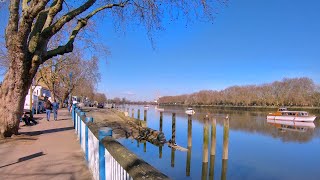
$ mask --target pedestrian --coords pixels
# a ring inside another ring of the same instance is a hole
[[[57,116],[59,105],[60,104],[55,101],[57,100],[54,100],[53,104],[52,102],[52,106],[54,117],[55,122],[57,120]]]
[[[52,105],[50,101],[49,102],[48,98],[44,104],[45,110],[46,108],[46,113],[47,121],[51,120],[50,119],[50,114],[52,109]]]
[[[27,115],[26,112],[23,112],[22,120],[25,122],[25,125],[29,126],[33,125],[29,122],[31,122],[35,125],[39,123],[37,122],[32,118]]]

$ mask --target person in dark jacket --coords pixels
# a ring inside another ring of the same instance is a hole
[[[51,120],[50,119],[50,114],[52,109],[52,105],[50,101],[49,102],[48,98],[44,104],[45,110],[46,108],[46,113],[47,121]]]

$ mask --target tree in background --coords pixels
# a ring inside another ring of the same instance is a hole
[[[174,104],[197,105],[220,105],[243,106],[319,106],[320,97],[319,99],[320,89],[314,83],[310,78],[304,78],[293,78],[292,79],[286,78],[281,81],[276,81],[272,83],[268,84],[264,84],[259,86],[255,85],[239,86],[235,86],[229,87],[223,90],[219,91],[204,90],[199,92],[188,95],[170,96],[165,96],[160,98],[158,102],[165,104]]]

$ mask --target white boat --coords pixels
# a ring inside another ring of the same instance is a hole
[[[195,112],[192,108],[188,108],[185,112],[186,114],[191,115],[195,114]]]
[[[316,118],[316,116],[311,115],[310,116],[308,112],[304,111],[288,111],[287,108],[279,108],[277,112],[273,113],[269,113],[267,116],[267,120],[275,120],[292,121],[310,122],[313,122]]]
[[[149,108],[148,104],[147,106],[146,104],[144,107],[145,110],[148,110]]]
[[[158,106],[155,106],[155,110],[162,112],[164,111],[164,108],[158,108]]]
[[[272,120],[267,120],[267,123],[272,125],[283,131],[287,130],[289,131],[293,131],[304,132],[308,129],[311,129],[315,128],[315,124],[312,122],[306,122],[294,121],[290,121]]]

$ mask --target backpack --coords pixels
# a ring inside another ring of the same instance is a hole
[[[46,109],[50,109],[51,111],[52,107],[51,109],[52,105],[51,103],[47,101],[47,102],[44,103],[45,110]]]

